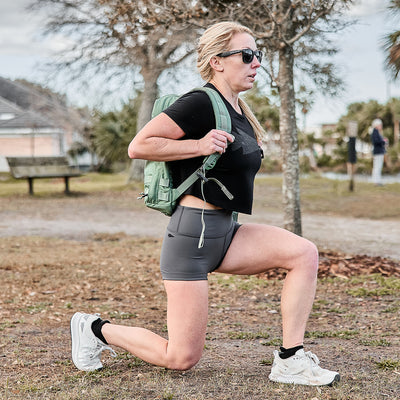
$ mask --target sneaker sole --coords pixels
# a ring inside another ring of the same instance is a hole
[[[79,364],[78,360],[79,338],[79,320],[82,314],[83,313],[76,312],[72,317],[70,322],[71,342],[72,342],[71,347],[71,352],[72,360],[74,364],[78,369],[82,370],[82,369]]]
[[[80,344],[79,323],[79,319],[85,314],[79,313],[81,312],[76,312],[71,319],[70,325],[71,339],[72,344],[71,347],[71,352],[72,360],[74,364],[79,370],[86,371],[93,371],[101,369],[103,367],[97,368],[88,368],[80,365],[78,357]]]
[[[330,384],[327,385],[329,386],[333,386],[334,384],[339,382],[340,380],[340,375],[338,374],[336,374],[333,380]]]
[[[325,383],[312,383],[309,381],[302,379],[297,378],[297,379],[291,376],[284,376],[280,375],[280,376],[269,375],[269,379],[274,382],[286,384],[293,384],[309,386],[332,386],[336,383],[340,381],[340,375],[336,374],[331,382]]]

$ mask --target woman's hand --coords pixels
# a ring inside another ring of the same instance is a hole
[[[203,155],[209,155],[217,152],[221,154],[225,152],[229,142],[233,143],[234,139],[232,135],[222,130],[212,129],[208,134],[198,141],[199,148],[199,152]]]

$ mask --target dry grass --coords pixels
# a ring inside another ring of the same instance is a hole
[[[391,184],[381,187],[377,187],[370,183],[362,182],[357,183],[354,192],[348,191],[348,182],[335,180],[315,176],[301,179],[300,183],[302,212],[310,214],[314,213],[318,214],[331,215],[346,217],[380,219],[400,219],[400,183]],[[280,177],[267,177],[257,179],[256,183],[255,192],[256,201],[255,206],[265,209],[278,212],[282,209],[282,199],[281,189],[282,181]]]
[[[303,213],[314,213],[331,215],[350,216],[358,218],[385,219],[400,219],[400,183],[391,184],[381,187],[377,187],[370,183],[357,182],[353,192],[348,191],[348,182],[344,181],[331,180],[317,176],[302,178],[300,183],[301,195],[301,205]],[[79,197],[94,193],[104,192],[117,194],[129,190],[133,191],[133,199],[141,190],[141,184],[127,184],[127,175],[123,173],[117,174],[104,174],[90,173],[84,176],[70,180],[70,188],[73,197]],[[265,210],[281,212],[282,208],[282,196],[281,192],[282,180],[280,176],[261,176],[256,180],[255,193],[255,208],[261,207]],[[34,181],[35,198],[42,199],[63,199],[64,179],[39,179]],[[1,175],[0,180],[0,198],[8,198],[18,200],[26,199],[28,187],[26,181],[12,179],[7,175]],[[132,206],[141,206],[142,202],[132,202]]]
[[[186,372],[177,372],[153,367],[118,349],[117,359],[104,355],[105,369],[90,374],[79,371],[72,365],[70,357],[69,319],[75,311],[97,312],[117,323],[147,327],[166,337],[166,301],[158,265],[160,239],[133,237],[121,234],[98,234],[87,240],[69,240],[36,237],[0,238],[0,280],[2,284],[0,299],[0,399],[95,399],[264,400],[314,400],[318,399],[355,400],[400,399],[400,342],[398,331],[400,323],[399,278],[377,275],[321,278],[306,337],[306,347],[317,353],[324,367],[338,370],[342,376],[341,382],[334,387],[313,388],[274,384],[268,380],[273,351],[281,342],[279,303],[282,280],[262,277],[236,277],[214,274],[210,276],[210,312],[204,356],[196,367]],[[392,185],[382,188],[358,184],[354,193],[347,193],[347,184],[314,178],[302,182],[303,207],[313,212],[347,213],[375,218],[399,218],[399,185]],[[125,176],[100,176],[91,174],[71,181],[72,196],[77,208],[89,212],[101,203],[127,206],[130,196],[119,196],[122,191],[131,190],[134,195],[140,188],[125,186]],[[52,219],[55,208],[65,206],[62,183],[49,180],[34,186],[38,194],[28,202],[44,210],[41,214]],[[0,208],[23,210],[28,200],[26,182],[7,181],[0,183]],[[268,178],[259,181],[256,188],[256,207],[267,203],[272,210],[280,208],[280,178]]]
[[[339,370],[342,375],[342,383],[332,388],[295,387],[270,383],[267,378],[272,360],[272,352],[280,342],[280,322],[279,299],[282,282],[259,277],[235,277],[215,274],[210,276],[210,313],[204,357],[193,370],[182,373],[153,367],[120,350],[116,360],[104,356],[105,370],[87,374],[76,370],[70,359],[69,319],[76,310],[99,312],[105,317],[122,324],[145,326],[165,336],[165,297],[158,266],[160,241],[148,238],[133,238],[122,234],[94,236],[91,241],[79,242],[70,240],[35,238],[0,238],[0,277],[3,289],[1,294],[0,397],[7,399],[214,399],[377,399],[384,398],[395,399],[399,392],[400,342],[398,335],[400,303],[396,294],[383,289],[400,287],[400,279],[374,276],[347,278],[321,278],[305,341],[307,347],[317,352],[324,366]]]

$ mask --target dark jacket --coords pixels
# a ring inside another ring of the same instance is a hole
[[[373,154],[376,155],[381,154],[385,154],[386,151],[385,146],[385,141],[382,136],[376,128],[374,128],[372,133],[371,136],[371,140],[373,147]]]

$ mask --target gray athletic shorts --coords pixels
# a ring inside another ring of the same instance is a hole
[[[170,220],[165,234],[161,252],[161,257],[160,262],[162,277],[165,280],[191,281],[198,280],[207,280],[207,275],[219,267],[240,224],[232,219],[232,213],[224,210],[204,210],[205,231],[204,238],[204,244],[202,248],[198,248],[199,240],[202,228],[201,219],[202,209],[187,207],[178,205]]]

